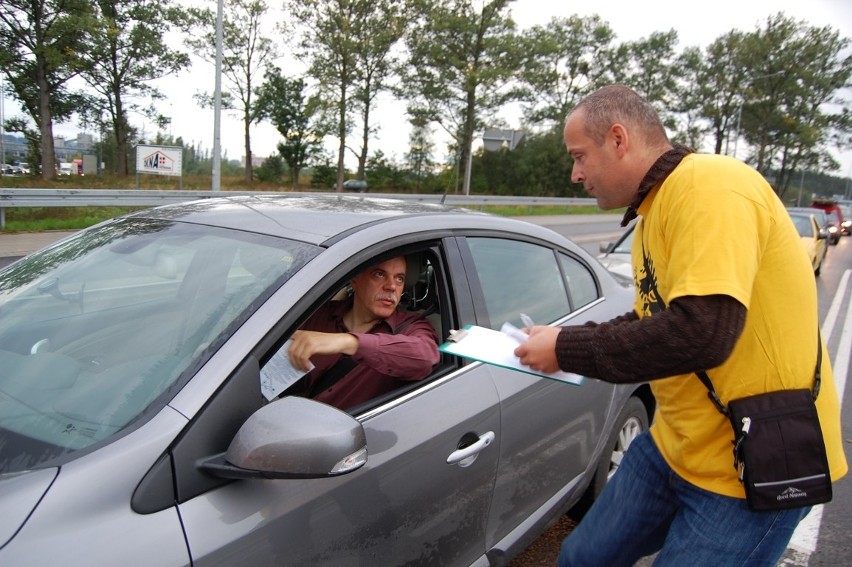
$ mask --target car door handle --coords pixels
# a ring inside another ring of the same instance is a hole
[[[477,441],[469,445],[452,452],[447,459],[447,464],[457,464],[462,467],[470,466],[476,458],[480,452],[490,445],[495,438],[494,431],[489,431],[478,437]]]

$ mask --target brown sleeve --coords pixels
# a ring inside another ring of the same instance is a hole
[[[633,312],[605,323],[563,327],[557,339],[556,353],[560,369],[613,383],[634,383],[710,369],[722,364],[730,355],[744,327],[747,309],[740,303],[728,295],[682,297],[673,301],[665,311],[640,319]]]

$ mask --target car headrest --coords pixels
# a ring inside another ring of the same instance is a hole
[[[420,252],[406,255],[406,287],[409,288],[417,284],[418,280],[419,280],[424,267],[424,257]]]

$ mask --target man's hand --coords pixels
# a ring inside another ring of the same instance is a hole
[[[291,336],[292,342],[288,352],[290,361],[297,370],[306,371],[310,368],[310,358],[316,354],[343,354],[352,355],[356,352],[360,342],[354,335],[347,333],[328,333],[313,331],[298,330]]]
[[[560,327],[536,326],[528,329],[529,338],[514,350],[514,354],[519,357],[521,362],[537,372],[552,373],[560,370],[555,351],[557,337],[561,329]]]

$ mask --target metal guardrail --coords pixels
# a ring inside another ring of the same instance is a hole
[[[512,196],[478,195],[370,193],[290,192],[165,190],[75,189],[37,189],[0,189],[0,229],[5,228],[5,209],[20,207],[106,206],[127,207],[145,207],[184,202],[193,200],[251,195],[266,196],[290,196],[342,195],[364,198],[383,198],[432,203],[442,203],[452,206],[512,205],[519,206],[594,206],[597,200],[590,198],[559,198]]]

